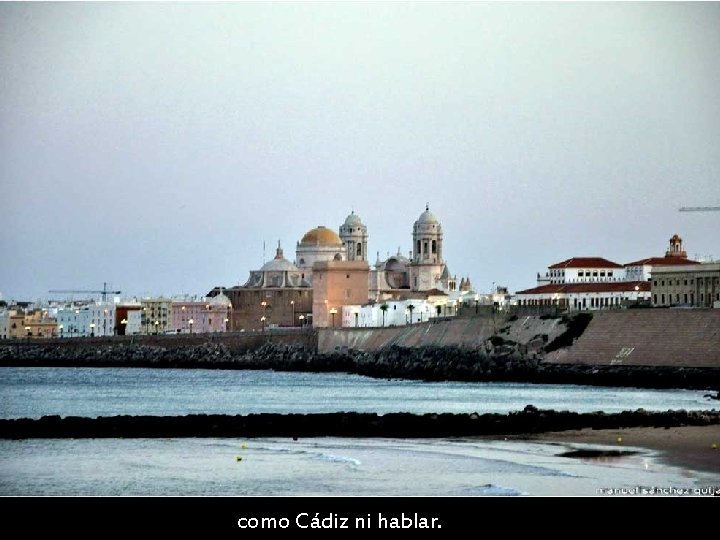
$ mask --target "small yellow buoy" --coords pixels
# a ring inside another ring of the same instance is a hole
[[[618,443],[622,443],[623,440],[622,437],[618,437],[617,440]]]
[[[242,456],[236,456],[236,461],[238,462],[242,461],[243,457],[242,459]]]
[[[711,449],[716,450],[718,448],[717,443],[712,443],[711,445]]]

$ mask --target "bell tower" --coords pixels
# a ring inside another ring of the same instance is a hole
[[[347,217],[345,221],[339,228],[339,235],[343,243],[346,254],[346,260],[351,261],[368,261],[367,247],[368,237],[367,228],[362,222],[361,218],[353,211]]]

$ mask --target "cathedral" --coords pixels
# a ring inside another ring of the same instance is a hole
[[[406,257],[400,252],[381,261],[379,255],[372,266],[368,260],[368,230],[359,215],[352,211],[338,228],[338,232],[324,226],[318,226],[306,232],[296,245],[294,262],[287,259],[279,242],[274,259],[267,262],[258,270],[252,271],[244,285],[230,288],[215,288],[208,295],[214,295],[223,292],[230,298],[233,308],[231,326],[234,331],[263,330],[267,327],[330,326],[335,324],[335,316],[344,305],[363,305],[387,300],[419,299],[446,294],[457,289],[457,280],[451,276],[443,257],[443,233],[441,223],[427,206],[414,223],[412,231],[412,248]]]

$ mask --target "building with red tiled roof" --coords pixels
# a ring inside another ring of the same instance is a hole
[[[653,267],[663,266],[694,265],[701,264],[699,261],[688,260],[686,251],[682,249],[682,239],[676,233],[670,240],[669,248],[666,252],[664,257],[651,257],[625,264],[625,270],[627,279],[648,281],[650,279]]]
[[[650,257],[622,265],[601,257],[572,257],[561,262],[550,265],[544,275],[537,273],[537,287],[516,292],[516,303],[520,305],[551,305],[567,309],[597,309],[615,307],[638,302],[649,303],[651,296],[650,277],[653,267],[684,267],[701,264],[696,261],[688,260],[686,251],[682,249],[682,239],[676,234],[670,239],[669,246],[664,257]],[[682,293],[673,292],[675,298]],[[712,291],[706,294],[716,294]]]
[[[583,282],[559,284],[548,284],[517,292],[516,297],[519,305],[541,306],[555,306],[565,310],[618,308],[624,305],[650,301],[650,283],[646,281],[621,281],[615,282],[601,281],[599,282]]]
[[[537,277],[538,285],[579,282],[618,281],[625,281],[625,276],[624,267],[617,263],[613,262],[601,257],[574,257],[564,261],[550,265],[543,277],[539,272]]]
[[[622,268],[622,265],[613,262],[601,257],[574,257],[548,267],[549,269],[568,268]]]

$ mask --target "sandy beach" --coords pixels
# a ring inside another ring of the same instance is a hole
[[[673,466],[714,473],[720,473],[720,424],[709,426],[691,426],[666,428],[634,428],[599,430],[586,429],[557,432],[550,432],[527,436],[517,436],[511,438],[562,443],[580,443],[612,446],[620,449],[624,447],[641,447],[658,451],[660,459]]]

